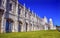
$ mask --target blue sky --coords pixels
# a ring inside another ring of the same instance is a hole
[[[22,6],[25,2],[26,7],[29,8],[30,8],[31,12],[33,10],[39,17],[43,18],[45,16],[49,19],[50,18],[54,19],[53,20],[54,25],[60,25],[60,1],[58,0],[18,0],[20,4],[21,2]]]

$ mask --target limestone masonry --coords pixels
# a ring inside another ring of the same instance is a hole
[[[25,3],[24,6],[19,3],[18,0],[0,0],[0,33],[14,32],[25,32],[30,31],[43,30],[53,30],[57,28],[53,25],[53,21],[52,18],[50,18],[48,23],[47,19],[45,15],[44,18],[41,18],[36,15],[36,13],[35,15],[33,11],[30,11],[29,7],[28,10],[25,6]]]

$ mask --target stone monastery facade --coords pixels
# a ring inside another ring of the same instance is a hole
[[[32,10],[31,12],[29,8],[28,10],[25,6],[25,3],[24,6],[19,3],[18,0],[0,0],[0,33],[14,32],[25,32],[30,31],[43,30],[55,29],[53,25],[52,19],[51,18],[49,23],[47,22],[47,18],[46,17],[42,18],[39,17],[35,14],[34,13]]]

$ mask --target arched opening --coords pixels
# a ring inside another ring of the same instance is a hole
[[[48,30],[50,30],[50,25],[48,25]]]
[[[7,19],[6,21],[6,25],[5,30],[7,33],[9,32],[13,32],[12,31],[13,26],[12,28],[13,25],[13,20],[11,19]]]
[[[20,20],[18,23],[18,32],[22,32],[21,31],[22,22]]]
[[[30,28],[29,26],[31,32],[32,30],[32,24],[30,22]]]
[[[26,33],[28,29],[28,23],[26,21]]]

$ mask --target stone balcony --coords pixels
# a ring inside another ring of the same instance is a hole
[[[3,10],[4,10],[4,7],[1,3],[0,5],[0,9]]]
[[[7,18],[14,19],[15,15],[11,13],[6,13],[5,17]]]
[[[3,14],[4,12],[4,6],[0,4],[0,14]]]

